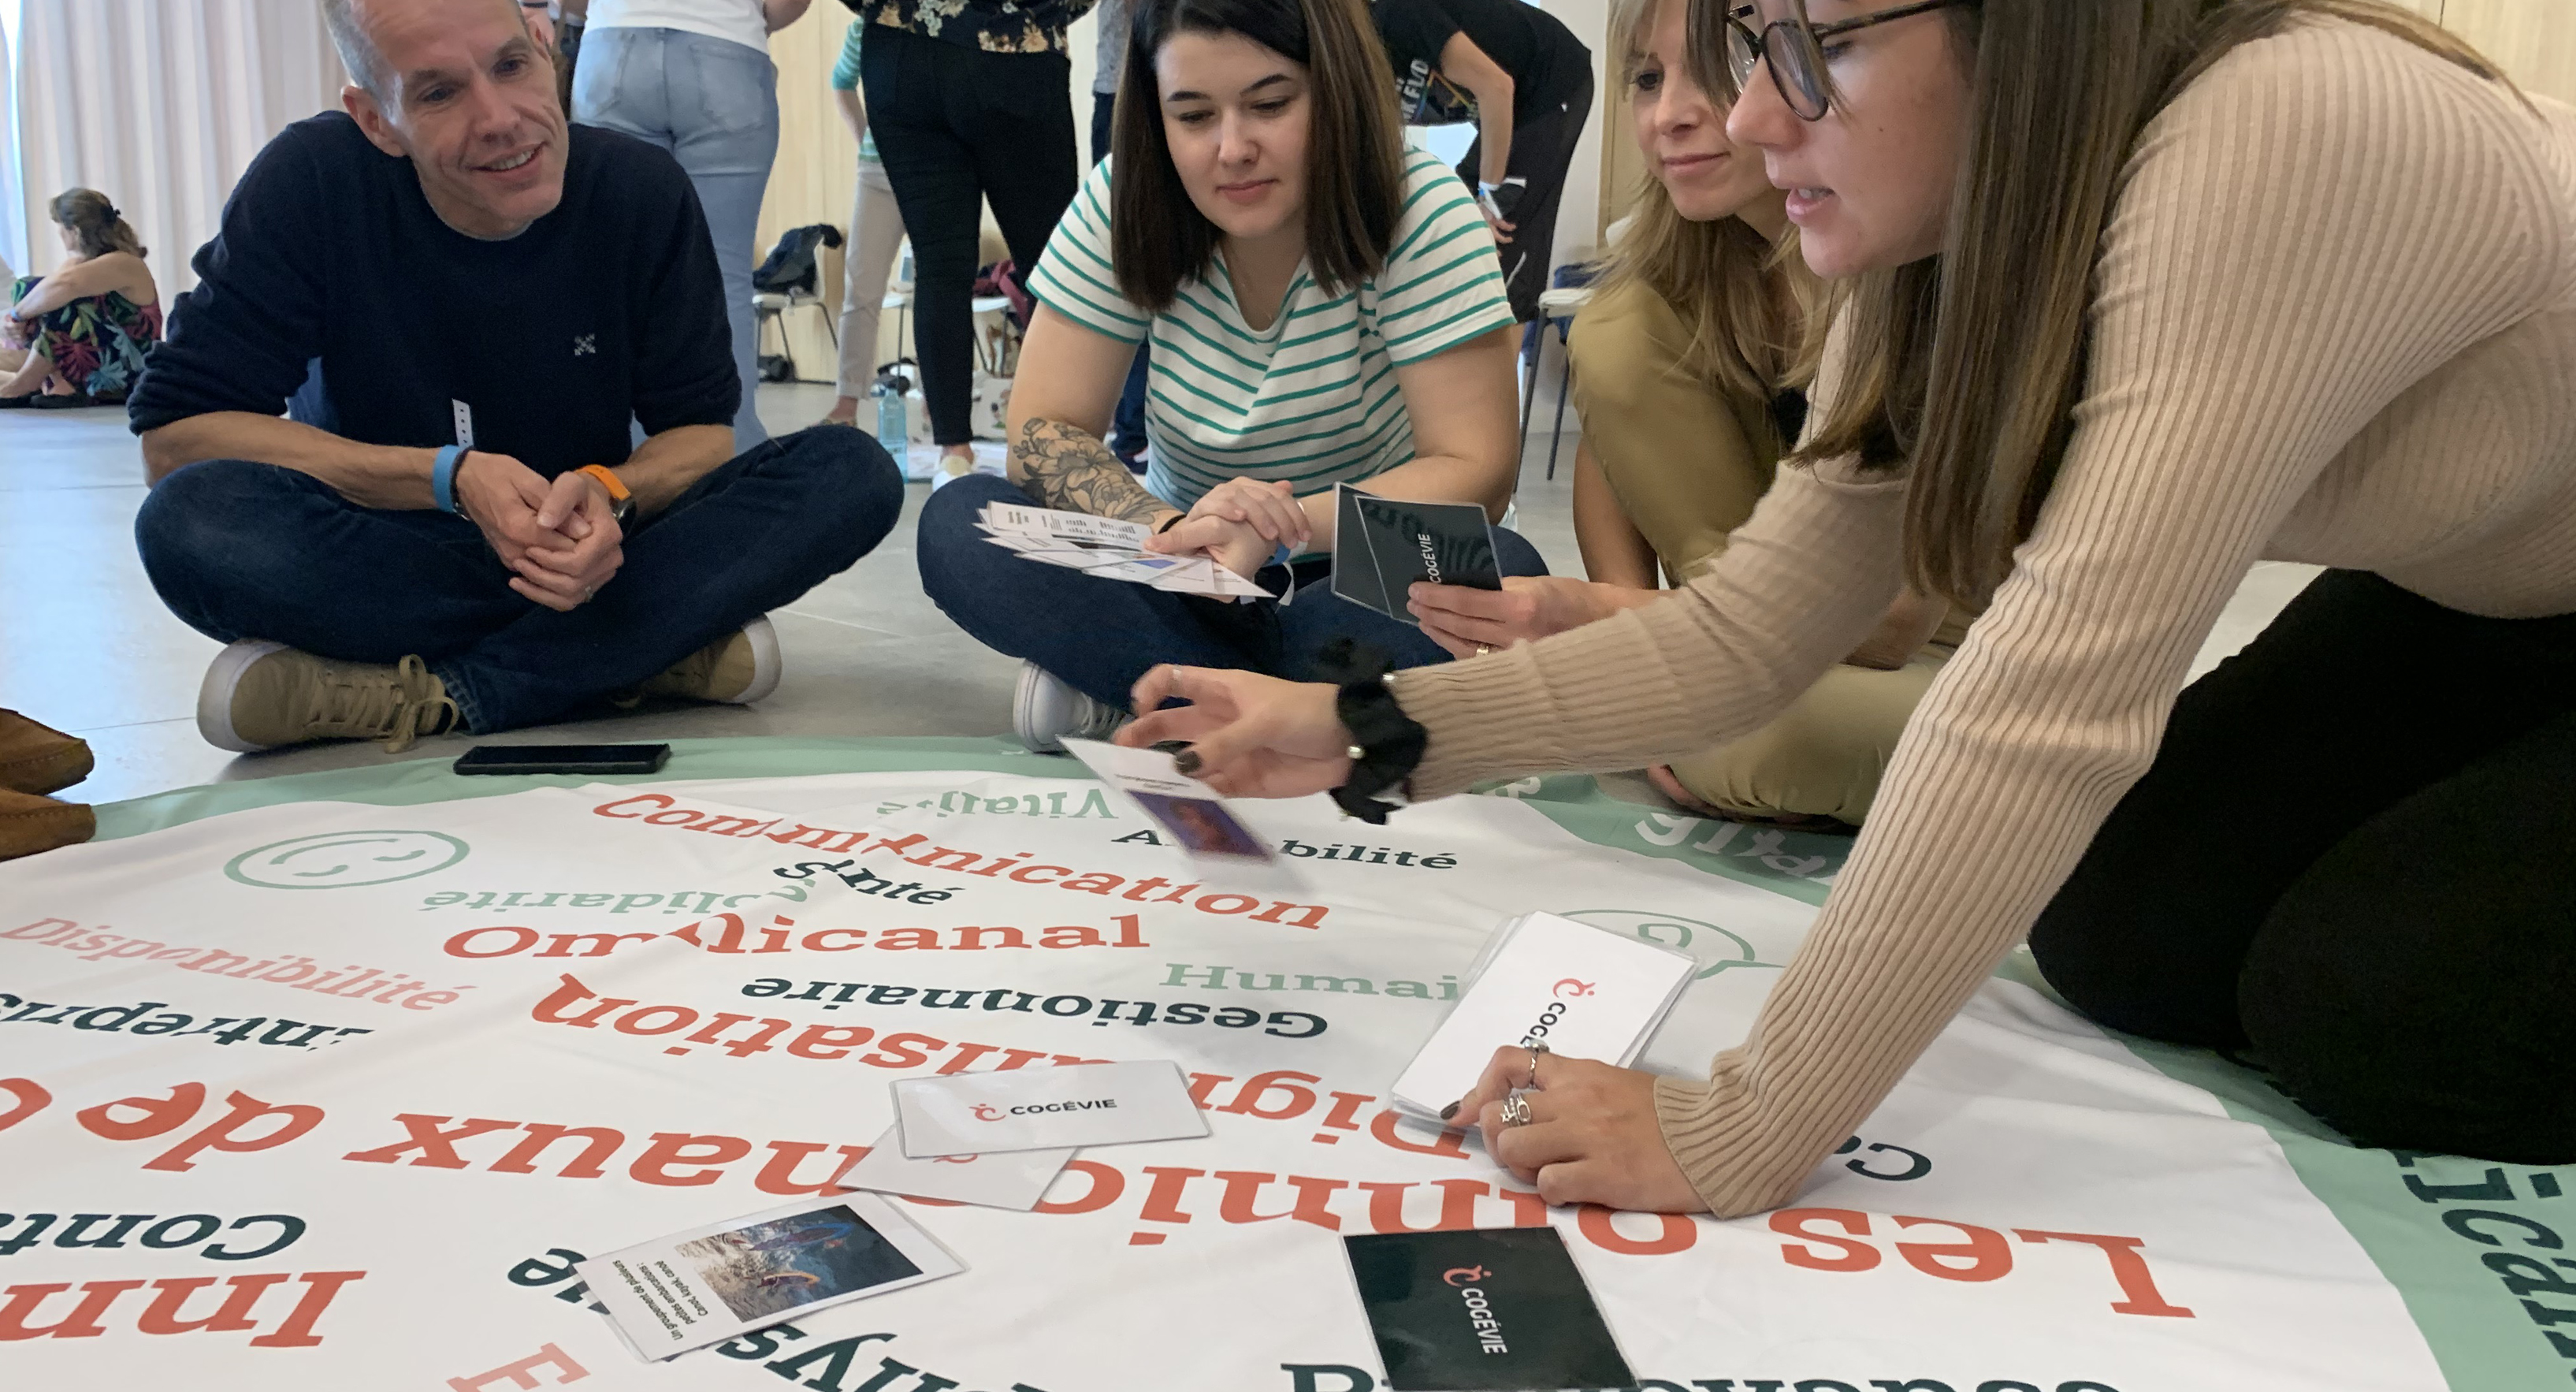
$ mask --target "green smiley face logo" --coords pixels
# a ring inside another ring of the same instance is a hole
[[[364,830],[318,834],[275,843],[239,854],[224,867],[227,877],[242,884],[281,889],[320,889],[383,884],[425,876],[458,863],[470,853],[467,844],[453,836],[428,831]]]

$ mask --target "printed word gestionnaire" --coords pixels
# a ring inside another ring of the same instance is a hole
[[[424,991],[427,982],[354,964],[337,971],[322,972],[311,958],[296,954],[257,960],[223,950],[174,946],[97,931],[83,937],[80,925],[68,919],[46,918],[0,933],[0,939],[15,939],[83,954],[82,961],[138,959],[172,963],[181,969],[284,985],[346,999],[425,1010],[456,1001],[470,986]]]
[[[150,1036],[166,1035],[176,1038],[204,1036],[227,1045],[241,1042],[265,1024],[270,1028],[256,1040],[257,1044],[318,1049],[347,1035],[372,1033],[372,1029],[309,1024],[281,1017],[272,1022],[266,1017],[216,1017],[190,1030],[195,1016],[168,1010],[150,1019],[137,1019],[149,1012],[163,1010],[166,1002],[146,1001],[130,1006],[60,1005],[27,1001],[15,995],[0,991],[0,1009],[14,1012],[0,1017],[0,1024],[69,1024],[73,1029]]]
[[[1069,866],[1030,863],[1031,854],[989,858],[980,852],[933,845],[924,854],[906,855],[930,841],[926,834],[884,835],[873,831],[821,828],[798,822],[774,831],[787,818],[756,819],[684,808],[669,794],[650,793],[623,797],[594,806],[593,815],[737,839],[762,838],[836,855],[857,856],[882,853],[920,868],[1110,896],[1129,884],[1125,876],[1104,872],[1078,873]],[[1157,877],[1138,882],[1121,897],[1130,902],[1187,903],[1199,912],[1220,915],[1250,914],[1252,921],[1288,923],[1318,929],[1329,912],[1326,906],[1275,901],[1260,912],[1262,899],[1222,892],[1189,899],[1205,886],[1194,882],[1148,901],[1144,895],[1173,883]]]
[[[184,1248],[207,1242],[197,1255],[216,1261],[242,1261],[267,1257],[295,1243],[306,1231],[305,1220],[291,1215],[263,1214],[240,1218],[227,1225],[215,1214],[186,1214],[159,1220],[152,1214],[75,1213],[51,1242],[55,1248],[123,1249],[128,1235],[146,1223],[136,1240],[142,1247],[161,1249]],[[61,1215],[50,1213],[0,1214],[0,1229],[22,1218],[25,1225],[15,1237],[0,1237],[0,1257],[11,1256],[42,1239]],[[238,1251],[226,1244],[207,1241],[221,1230],[242,1230],[257,1224],[276,1224],[278,1231],[262,1245]],[[114,1217],[113,1225],[97,1235],[88,1235],[93,1227]]]
[[[1086,996],[1066,994],[1043,997],[1006,988],[955,989],[816,981],[794,995],[785,994],[794,983],[784,978],[762,978],[741,987],[744,996],[815,1002],[830,1011],[845,1005],[965,1010],[973,1008],[980,995],[984,1012],[1007,1010],[1073,1019],[1098,1012],[1089,1022],[1102,1028],[1114,1021],[1134,1026],[1214,1024],[1224,1028],[1246,1028],[1268,1022],[1264,1033],[1287,1040],[1319,1037],[1329,1027],[1322,1017],[1306,1012],[1279,1011],[1266,1015],[1246,1007],[1226,1007],[1211,1013],[1209,1006],[1191,1001],[1175,1004],[1107,999],[1095,1003]],[[1287,1033],[1278,1027],[1305,1021],[1303,1033]],[[856,998],[861,989],[868,993],[864,1001]],[[1133,1014],[1120,1015],[1125,1007],[1133,1007]]]

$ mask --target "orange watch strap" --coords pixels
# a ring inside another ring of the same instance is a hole
[[[613,503],[624,503],[632,497],[631,492],[610,468],[598,465],[582,466],[576,471],[596,479],[607,491]]]

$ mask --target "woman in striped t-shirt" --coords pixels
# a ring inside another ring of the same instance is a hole
[[[1491,237],[1466,188],[1433,157],[1403,150],[1388,66],[1360,0],[1146,0],[1135,13],[1110,159],[1086,180],[1029,283],[1038,300],[1010,410],[1010,480],[968,476],[944,483],[923,512],[919,557],[926,590],[965,630],[1025,661],[1014,721],[1031,749],[1052,749],[1063,733],[1106,733],[1134,682],[1156,663],[1176,662],[1304,676],[1327,640],[1350,635],[1410,666],[1447,660],[1420,631],[1337,598],[1327,585],[1338,482],[1397,498],[1480,502],[1498,520],[1512,491],[1517,451],[1509,310]],[[982,542],[974,521],[993,500],[1029,502],[1149,524],[1164,551],[1211,556],[1290,600],[1234,605],[1018,561]],[[1146,423],[1154,462],[1140,482],[1101,442],[1138,343],[1151,340]],[[1546,573],[1526,541],[1496,531],[1504,574]]]

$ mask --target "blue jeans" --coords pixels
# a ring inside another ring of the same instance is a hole
[[[977,474],[946,483],[924,504],[916,550],[925,591],[962,629],[999,652],[1030,661],[1097,700],[1123,707],[1143,674],[1158,663],[1252,670],[1293,680],[1315,680],[1315,655],[1331,639],[1347,635],[1388,655],[1398,668],[1449,661],[1449,654],[1417,629],[1332,594],[1329,561],[1302,562],[1295,567],[1297,587],[1291,602],[1257,601],[1247,604],[1176,594],[1021,559],[985,541],[975,524],[982,506],[991,501],[1031,504],[1036,501],[1005,480]],[[1497,557],[1504,575],[1545,576],[1547,566],[1534,547],[1513,531],[1494,528]],[[1271,566],[1256,578],[1273,593],[1286,592],[1289,568]]]
[[[799,596],[868,552],[893,528],[904,498],[900,474],[890,457],[861,431],[818,429],[770,441],[708,474],[666,509],[635,524],[624,542],[624,566],[589,602],[567,613],[542,607],[508,589],[509,574],[469,520],[434,510],[379,510],[357,506],[309,475],[273,465],[234,460],[205,461],[177,470],[153,489],[137,514],[137,542],[148,577],[177,617],[218,642],[261,638],[341,661],[388,664],[417,653],[443,682],[469,730],[479,734],[550,721],[596,698],[632,689],[688,654]]]
[[[765,52],[726,40],[670,29],[609,27],[586,30],[573,86],[573,119],[641,139],[672,152],[691,180],[710,228],[727,298],[728,319],[743,395],[735,425],[737,450],[746,451],[770,438],[757,414],[757,331],[751,279],[761,254],[756,244],[761,208],[780,140],[775,66]]]

